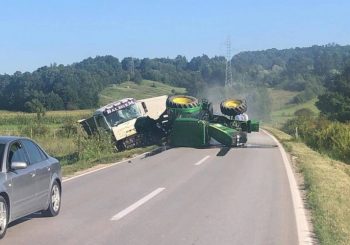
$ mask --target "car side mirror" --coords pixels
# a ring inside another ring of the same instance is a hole
[[[28,167],[27,163],[25,162],[12,162],[11,165],[11,169],[14,170],[24,169]]]

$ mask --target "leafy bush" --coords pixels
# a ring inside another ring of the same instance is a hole
[[[294,112],[294,115],[300,117],[311,117],[315,115],[315,114],[311,109],[307,108],[302,108]]]
[[[100,131],[99,133],[89,137],[79,134],[76,140],[77,147],[78,149],[78,156],[79,160],[93,160],[102,158],[106,156],[107,155],[114,153],[116,151],[110,134],[109,133],[104,131]]]
[[[75,136],[79,133],[78,132],[79,125],[75,122],[71,120],[67,120],[61,127],[58,132],[58,135],[64,137],[71,138],[69,137]]]
[[[298,133],[301,139],[308,145],[314,149],[320,152],[325,153],[336,159],[342,160],[349,164],[350,164],[350,124],[346,123],[332,122],[325,118],[321,117],[316,118],[300,116],[289,120],[283,126],[282,130],[291,135],[295,135],[296,128],[298,128]]]

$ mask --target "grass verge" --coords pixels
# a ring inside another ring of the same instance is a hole
[[[296,162],[297,170],[301,172],[304,178],[304,183],[306,191],[306,199],[308,207],[311,211],[314,230],[320,244],[350,244],[350,166],[340,161],[333,160],[326,156],[312,150],[303,143],[297,141],[292,137],[279,130],[269,127],[265,128],[274,135],[284,146],[289,153],[296,157]]]

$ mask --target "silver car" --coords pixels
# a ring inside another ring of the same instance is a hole
[[[40,147],[30,139],[18,137],[4,137],[0,136],[0,240],[5,235],[8,223],[17,219],[35,212],[41,211],[48,216],[55,216],[59,213],[61,204],[61,193],[62,189],[61,182],[61,168],[58,160],[50,156]]]

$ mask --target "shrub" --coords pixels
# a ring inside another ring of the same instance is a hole
[[[323,117],[314,118],[308,117],[300,116],[289,120],[283,125],[282,130],[291,135],[295,135],[296,128],[298,128],[298,133],[301,139],[308,145],[314,149],[320,152],[325,153],[334,158],[344,161],[350,165],[350,123],[345,123],[333,122]]]
[[[302,108],[294,112],[294,115],[300,117],[311,117],[315,115],[315,114],[311,109],[307,108]]]

